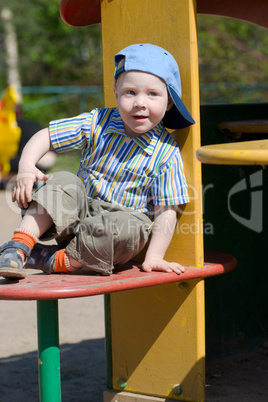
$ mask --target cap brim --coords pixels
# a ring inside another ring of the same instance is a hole
[[[176,129],[185,128],[191,125],[195,124],[195,122],[184,104],[180,98],[175,91],[173,91],[171,87],[169,90],[171,96],[174,103],[174,104],[170,110],[166,112],[166,113],[163,119],[163,123],[165,127],[172,129]]]

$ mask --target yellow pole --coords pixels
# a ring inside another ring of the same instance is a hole
[[[132,401],[130,393],[140,394],[186,401],[203,401],[205,388],[204,288],[203,281],[190,281],[186,283],[173,284],[110,294],[112,355],[112,381],[114,390],[126,390],[127,398],[120,394],[120,401]],[[182,84],[182,99],[197,123],[189,128],[172,132],[180,147],[184,162],[186,175],[190,190],[191,202],[185,206],[178,226],[166,254],[165,258],[186,265],[202,267],[203,262],[202,204],[201,183],[201,167],[194,155],[200,144],[198,62],[196,24],[196,6],[194,0],[101,0],[101,10],[105,103],[107,107],[115,105],[112,88],[114,69],[113,65],[114,55],[123,48],[134,43],[152,43],[167,49],[177,60],[180,68]]]

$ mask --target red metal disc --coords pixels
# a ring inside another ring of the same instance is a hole
[[[219,1],[209,0],[197,0],[197,13],[220,15],[243,20],[257,24],[264,27],[268,27],[268,13],[267,0],[223,0]],[[101,22],[100,0],[61,0],[60,9],[60,13],[63,20],[69,25],[79,27],[87,26]]]

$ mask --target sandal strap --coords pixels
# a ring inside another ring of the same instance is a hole
[[[28,246],[21,242],[15,241],[10,241],[4,244],[0,247],[0,252],[1,254],[4,250],[12,248],[19,249],[23,251],[27,257],[29,257],[31,253],[31,249]]]

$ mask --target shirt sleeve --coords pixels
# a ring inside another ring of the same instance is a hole
[[[66,119],[55,120],[50,122],[49,126],[49,130],[51,142],[54,149],[58,152],[62,152],[77,149],[83,149],[91,143],[92,139],[92,121],[97,111],[95,108],[92,112],[88,113],[84,113],[78,116]]]
[[[152,186],[152,191],[153,201],[155,205],[161,205],[165,206],[170,205],[177,205],[184,204],[189,202],[188,190],[185,175],[183,169],[183,163],[181,155],[178,149],[176,153],[173,157],[165,166],[160,172],[158,176],[155,179]]]

